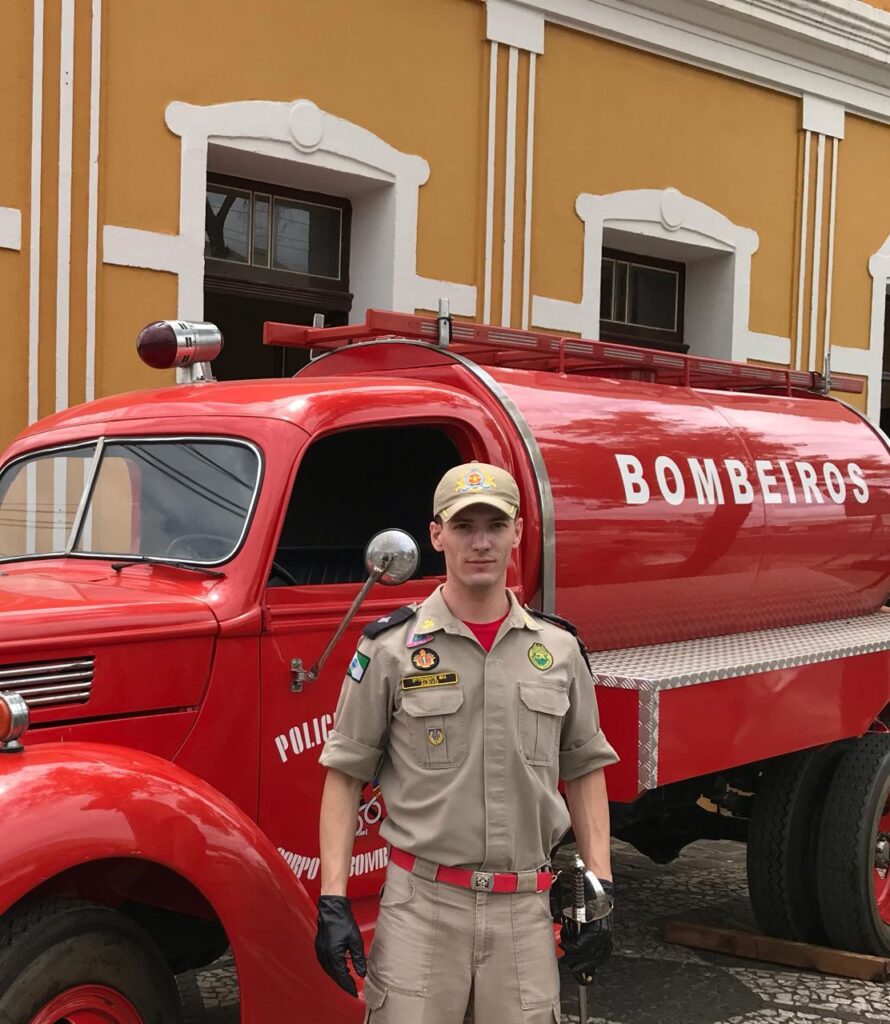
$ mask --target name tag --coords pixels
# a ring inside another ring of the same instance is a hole
[[[401,690],[408,690],[428,688],[432,687],[454,685],[458,683],[459,679],[457,672],[440,672],[436,673],[414,675],[402,677],[400,681]]]

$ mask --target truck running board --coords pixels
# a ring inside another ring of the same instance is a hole
[[[830,734],[821,739],[818,729],[825,727],[812,714],[812,703],[830,708],[850,736],[865,731],[870,723],[868,708],[881,708],[888,699],[886,668],[867,674],[845,659],[890,651],[890,609],[861,616],[641,647],[594,652],[588,656],[602,706],[622,703],[621,691],[634,691],[638,701],[638,792],[708,772],[708,752],[720,750],[724,766],[751,762],[838,738],[837,720],[830,723]],[[730,756],[735,741],[745,748],[745,757],[734,762]],[[773,750],[770,743],[784,732],[784,741]],[[746,737],[736,740],[739,725]]]

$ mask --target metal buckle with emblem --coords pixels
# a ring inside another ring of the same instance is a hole
[[[493,887],[493,872],[474,871],[471,880],[471,888],[480,891],[492,891]]]

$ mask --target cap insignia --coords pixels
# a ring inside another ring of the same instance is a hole
[[[457,478],[455,492],[461,494],[474,493],[496,489],[496,483],[494,477],[489,473],[475,467]]]

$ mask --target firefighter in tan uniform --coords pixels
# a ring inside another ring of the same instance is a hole
[[[366,973],[363,944],[345,894],[361,784],[378,776],[388,813],[380,832],[392,848],[363,990],[372,1024],[461,1024],[466,1017],[482,1024],[551,1024],[559,1019],[559,983],[549,902],[551,851],[572,824],[583,860],[611,895],[608,806],[602,768],[618,759],[599,727],[592,677],[578,641],[571,631],[523,608],[505,585],[508,565],[522,535],[518,487],[508,472],[486,464],[467,464],[447,472],[435,491],[431,541],[445,556],[447,581],[419,606],[402,608],[367,627],[346,675],[332,730],[320,760],[328,768],[320,819],[321,891],[316,949],[323,967],[346,991],[357,992],[345,958],[348,950],[356,974]],[[589,977],[611,951],[611,917],[585,925],[577,939],[562,944],[576,977]],[[566,802],[556,789],[560,778],[566,781]]]

